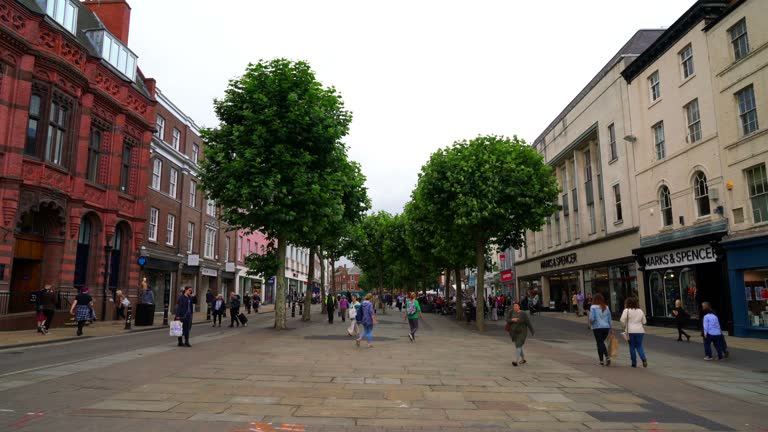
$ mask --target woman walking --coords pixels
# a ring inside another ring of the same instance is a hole
[[[371,300],[373,297],[371,293],[367,293],[361,306],[362,310],[362,314],[363,334],[355,340],[358,348],[362,339],[366,338],[368,348],[372,348],[373,327],[376,323],[375,310]]]
[[[77,295],[70,309],[70,314],[74,316],[77,323],[77,336],[83,336],[83,329],[85,322],[91,320],[91,312],[93,305],[92,297],[88,293],[89,291],[87,287],[83,287],[80,294]]]
[[[357,312],[361,306],[360,302],[358,300],[358,296],[354,295],[352,298],[352,302],[348,311],[348,316],[350,320],[350,324],[347,330],[350,337],[351,336],[358,336],[360,332],[359,329],[359,323],[356,322]]]
[[[345,322],[347,317],[347,311],[349,307],[349,303],[346,296],[342,296],[342,298],[338,302],[340,315],[342,322]]]
[[[213,323],[212,327],[215,327],[218,319],[218,326],[221,327],[222,316],[225,314],[226,305],[222,294],[218,294],[216,298],[212,303],[212,309]]]
[[[686,310],[682,307],[682,303],[679,298],[675,303],[675,307],[672,312],[675,316],[675,320],[678,332],[678,337],[677,341],[682,341],[682,336],[685,336],[688,342],[690,342],[690,336],[683,329],[686,322],[690,317]]]
[[[415,342],[415,334],[418,329],[418,319],[422,317],[420,304],[416,298],[416,292],[410,292],[409,299],[406,303],[406,310],[404,319],[407,319],[409,326],[409,338],[411,342]]]
[[[610,366],[611,360],[605,342],[611,331],[612,324],[611,321],[611,313],[605,302],[604,297],[599,292],[592,300],[592,305],[589,311],[589,320],[596,342],[600,365]]]
[[[516,348],[515,360],[511,363],[516,367],[526,363],[523,350],[523,348],[529,330],[532,336],[534,335],[534,330],[530,320],[528,314],[521,312],[519,303],[515,302],[506,317],[506,320],[510,337],[514,343]]]
[[[629,347],[631,360],[631,365],[633,368],[637,367],[637,354],[642,361],[643,367],[647,367],[647,358],[643,347],[644,329],[644,324],[646,324],[646,318],[644,312],[639,307],[638,299],[634,297],[628,297],[625,302],[625,308],[621,317],[621,322],[628,337],[625,336],[629,343]]]

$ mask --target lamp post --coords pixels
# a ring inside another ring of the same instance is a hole
[[[102,293],[103,297],[102,302],[102,307],[101,320],[104,321],[106,320],[107,294],[108,282],[109,276],[109,272],[111,257],[112,245],[108,244],[104,246],[105,255],[105,259],[103,277],[103,284]]]

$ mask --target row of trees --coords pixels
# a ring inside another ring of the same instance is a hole
[[[446,287],[450,286],[450,274],[454,274],[458,307],[462,302],[461,270],[468,267],[477,269],[476,286],[483,287],[490,248],[522,247],[526,230],[537,231],[558,208],[558,185],[550,167],[544,163],[542,156],[521,139],[490,135],[455,142],[452,146],[436,151],[422,168],[417,184],[402,214],[394,215],[382,212],[365,216],[352,232],[347,244],[349,256],[364,272],[362,279],[365,285],[379,289],[426,289],[440,272],[446,274]],[[484,301],[477,301],[477,327],[484,331]],[[458,318],[462,319],[463,308],[457,307]],[[485,295],[480,287],[478,295]]]
[[[370,204],[359,164],[350,160],[342,140],[348,133],[352,115],[344,106],[342,98],[334,87],[323,87],[307,62],[276,59],[248,65],[243,75],[230,81],[223,98],[214,101],[214,110],[220,122],[217,127],[204,129],[202,135],[206,145],[200,175],[202,186],[209,198],[215,200],[222,213],[222,220],[235,229],[263,232],[270,241],[268,249],[247,258],[250,268],[254,274],[276,275],[275,308],[275,329],[286,329],[286,296],[285,271],[286,247],[288,243],[310,249],[309,274],[314,275],[314,256],[338,258],[342,254],[343,240],[349,238],[348,229],[360,223]],[[307,295],[303,319],[309,320],[311,295]]]

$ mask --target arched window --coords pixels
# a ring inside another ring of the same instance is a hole
[[[708,192],[707,179],[704,173],[698,170],[695,174],[693,182],[694,192],[694,196],[699,217],[710,215],[710,205]]]
[[[670,192],[667,186],[662,186],[659,192],[659,202],[661,210],[662,222],[664,227],[671,226],[673,223],[673,217],[672,210],[671,197]]]

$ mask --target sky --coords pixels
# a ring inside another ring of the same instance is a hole
[[[155,78],[159,89],[200,126],[214,127],[218,122],[213,111],[213,100],[222,96],[229,80],[242,74],[249,62],[279,57],[308,61],[322,84],[336,87],[354,118],[345,141],[351,158],[361,163],[374,209],[400,213],[416,183],[420,169],[434,151],[451,145],[454,141],[489,134],[518,136],[531,143],[637,30],[668,27],[695,2],[691,0],[497,0],[409,0],[370,1],[360,0],[128,0],[132,10],[129,46],[139,57],[138,63],[145,76]]]

